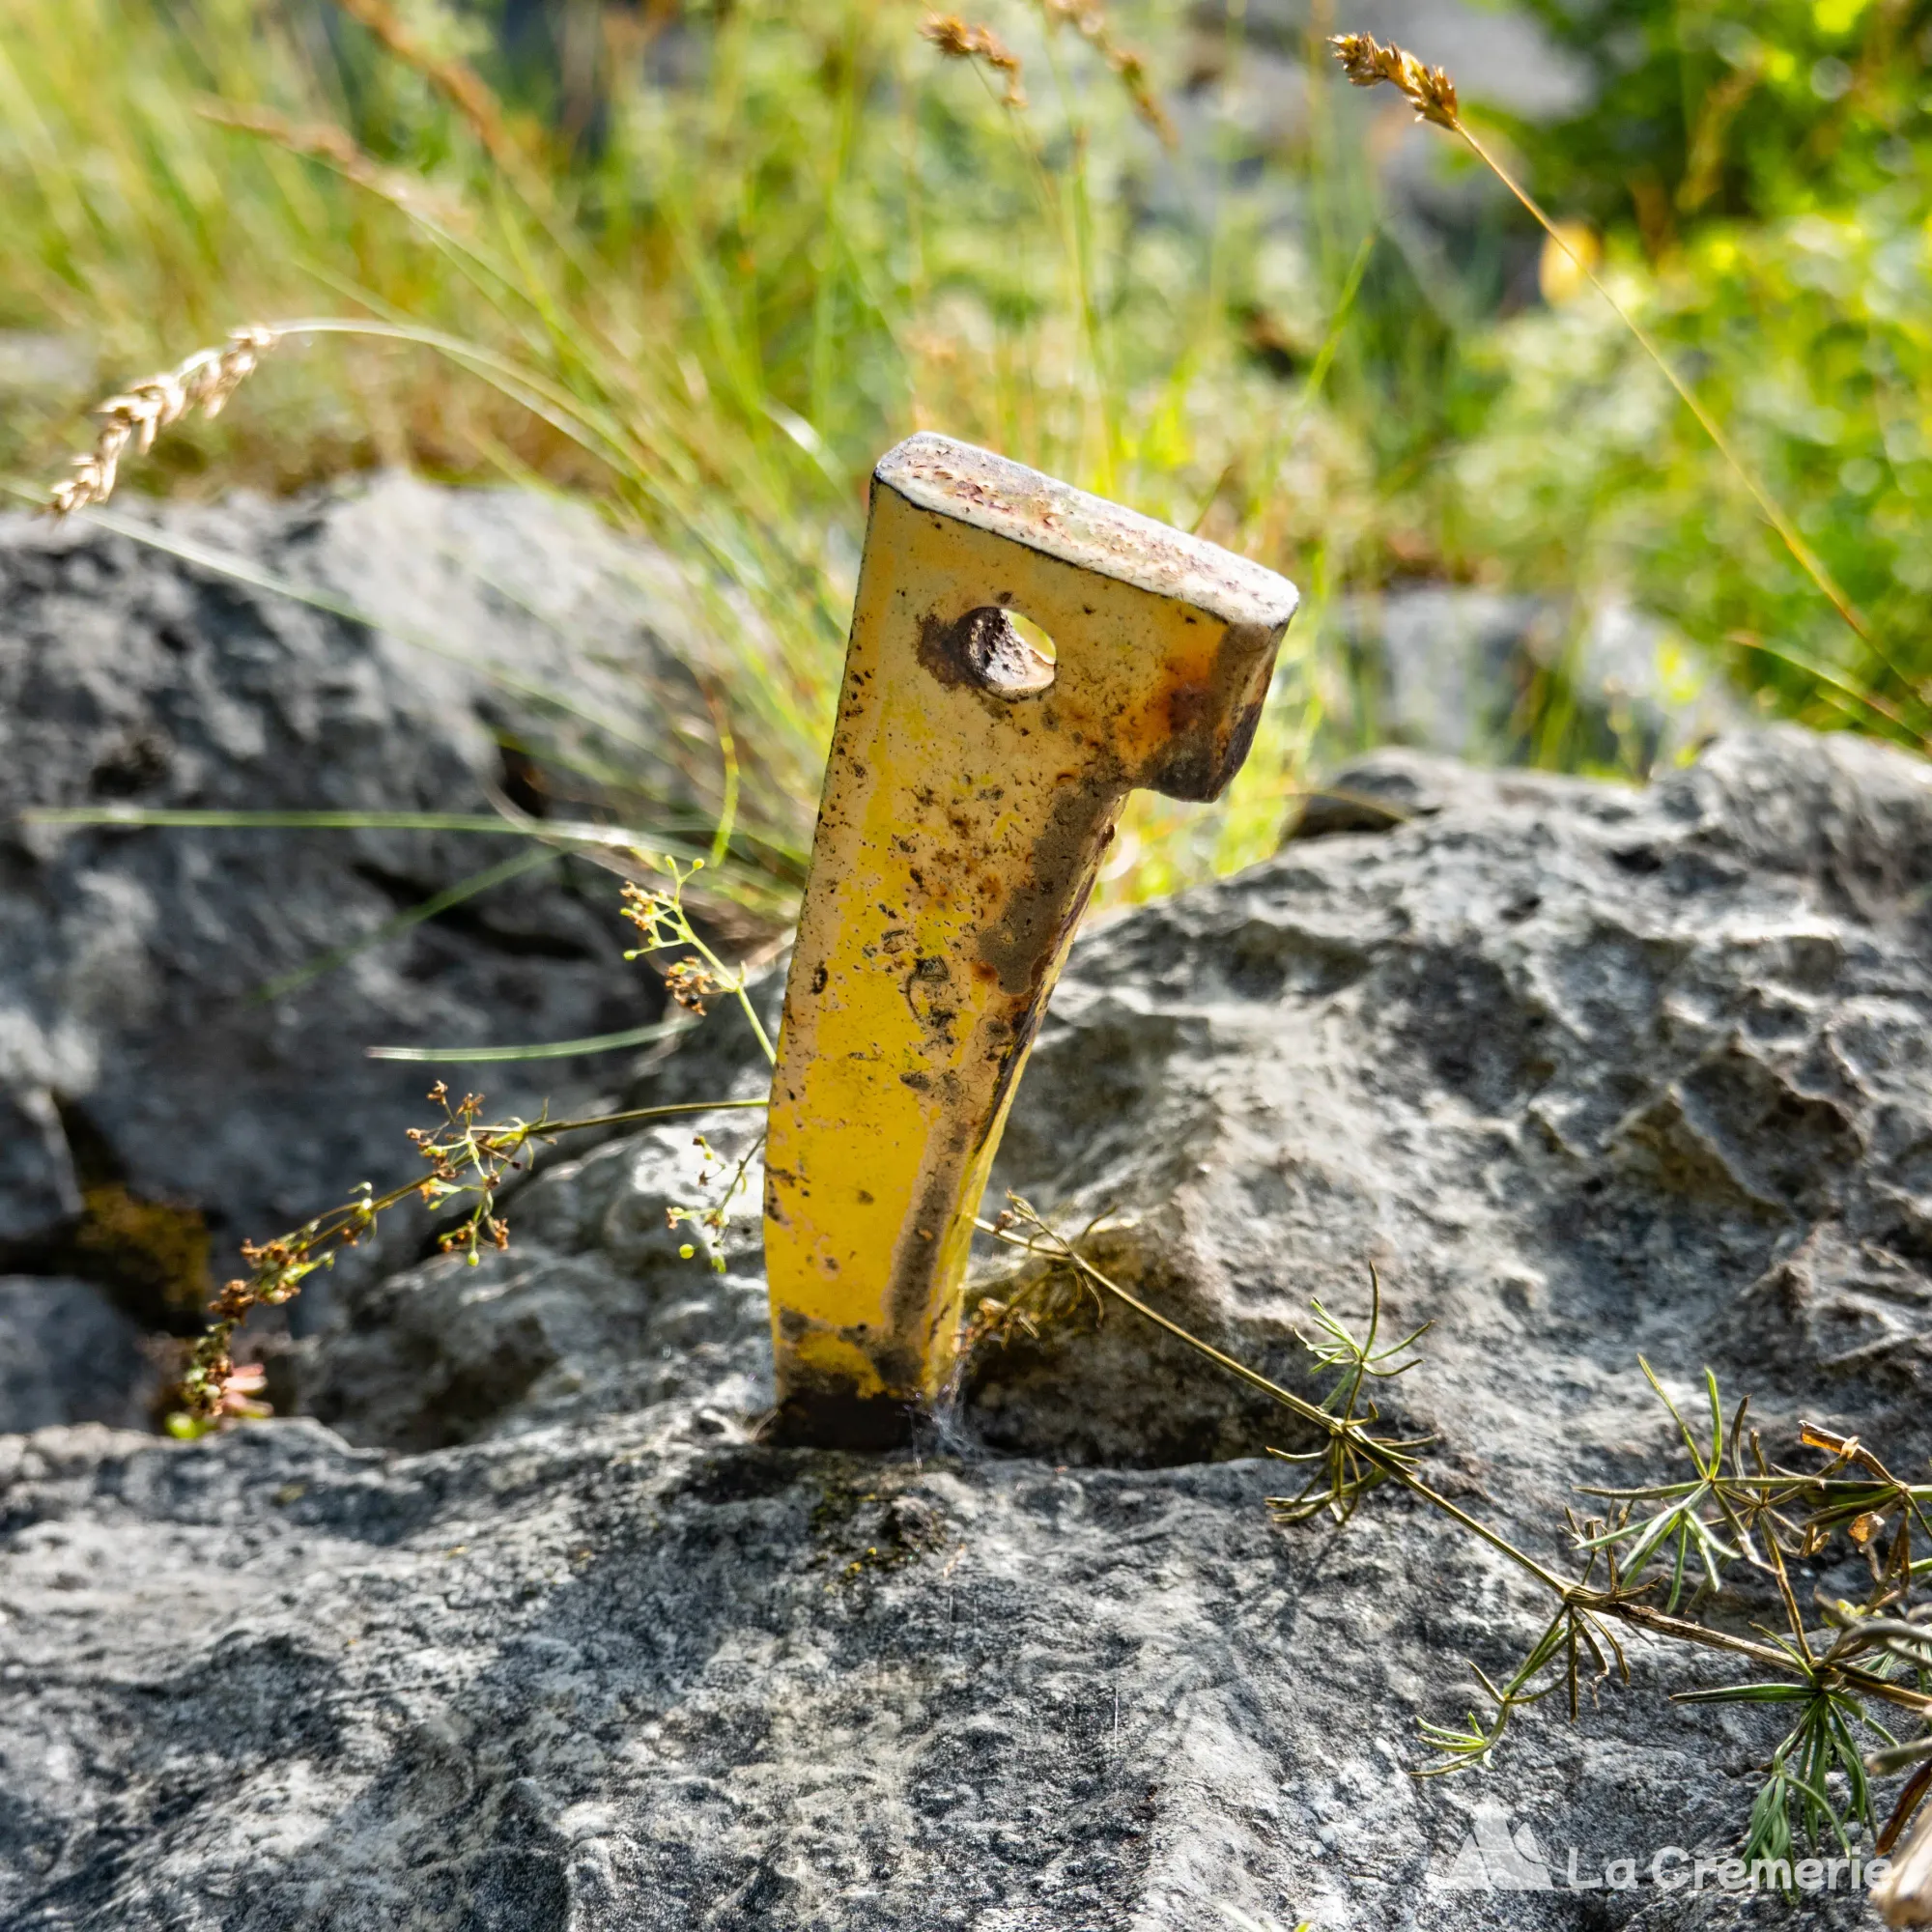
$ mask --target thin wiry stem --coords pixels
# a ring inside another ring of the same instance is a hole
[[[776,1065],[776,1050],[751,998],[746,967],[726,965],[695,929],[682,901],[685,885],[705,865],[701,859],[684,867],[669,855],[652,855],[653,867],[670,878],[670,887],[634,883],[625,886],[623,916],[642,931],[646,943],[627,957],[636,957],[687,946],[696,957],[675,962],[666,973],[666,981],[675,1003],[701,1015],[705,999],[722,992],[734,996],[768,1064]]]
[[[1471,128],[1462,115],[1454,81],[1441,68],[1429,68],[1405,50],[1362,34],[1342,34],[1329,41],[1350,83],[1359,87],[1392,84],[1409,99],[1419,118],[1456,133],[1538,224],[1621,321],[1694,417],[1796,561],[1851,630],[1909,690],[1910,683],[1783,508],[1758,479],[1721,425],[1679,372],[1646,327],[1626,308],[1543,208]]]
[[[566,1135],[715,1112],[764,1108],[765,1097],[670,1104],[563,1120],[479,1122],[481,1096],[470,1094],[452,1105],[440,1081],[430,1095],[445,1112],[440,1128],[411,1132],[431,1172],[378,1195],[366,1185],[342,1205],[272,1240],[242,1245],[252,1275],[229,1281],[210,1306],[211,1324],[195,1344],[178,1385],[183,1409],[176,1433],[193,1435],[229,1417],[266,1412],[250,1399],[260,1384],[260,1371],[235,1364],[229,1350],[236,1329],[256,1307],[282,1305],[297,1296],[309,1274],[331,1267],[337,1255],[372,1235],[384,1214],[413,1197],[434,1208],[468,1196],[474,1204],[462,1225],[440,1240],[444,1252],[461,1252],[473,1264],[483,1244],[507,1245],[507,1227],[494,1212],[497,1193],[507,1178],[527,1165],[535,1148]]]
[[[1459,116],[1454,123],[1455,131],[1538,223],[1619,318],[1691,413],[1793,556],[1849,628],[1898,675],[1864,619],[1779,503],[1754,474],[1726,431],[1668,357],[1648,328],[1625,307],[1531,195]]]
[[[1567,1595],[1574,1586],[1505,1537],[1460,1507],[1414,1473],[1401,1448],[1367,1434],[1358,1417],[1337,1415],[1284,1387],[1200,1338],[1106,1276],[1017,1197],[1012,1199],[1012,1212],[1033,1232],[1016,1236],[1011,1226],[977,1219],[976,1226],[1008,1245],[1055,1258],[1075,1267],[1096,1287],[1243,1382],[1264,1393],[1301,1420],[1325,1433],[1479,1538],[1559,1595]]]
[[[1664,1529],[1622,1521],[1607,1535],[1576,1534],[1589,1560],[1580,1577],[1565,1577],[1439,1492],[1416,1471],[1412,1445],[1373,1435],[1353,1407],[1365,1376],[1402,1373],[1385,1365],[1410,1341],[1378,1350],[1379,1283],[1373,1283],[1374,1305],[1368,1338],[1359,1340],[1322,1311],[1323,1341],[1303,1343],[1317,1359],[1345,1373],[1323,1404],[1311,1403],[1194,1334],[1106,1275],[1019,1196],[1009,1195],[1007,1212],[975,1225],[1004,1244],[1070,1268],[1096,1293],[1111,1297],[1326,1435],[1333,1460],[1328,1496],[1350,1508],[1369,1479],[1350,1472],[1355,1462],[1395,1483],[1492,1548],[1557,1597],[1558,1607],[1521,1665],[1502,1686],[1474,1669],[1496,1713],[1488,1725],[1471,1717],[1463,1730],[1425,1723],[1423,1735],[1445,1755],[1420,1775],[1436,1776],[1481,1763],[1500,1742],[1513,1713],[1567,1684],[1573,1718],[1579,1703],[1582,1661],[1587,1654],[1602,1679],[1615,1669],[1628,1681],[1628,1661],[1611,1624],[1742,1660],[1780,1680],[1681,1694],[1692,1702],[1804,1697],[1827,1712],[1807,1764],[1825,1749],[1841,1768],[1847,1751],[1857,1758],[1843,1712],[1883,1732],[1850,1698],[1866,1698],[1932,1719],[1932,1694],[1855,1660],[1858,1647],[1904,1643],[1909,1661],[1925,1632],[1910,1624],[1903,1638],[1873,1628],[1819,1656],[1812,1647],[1774,1537],[1771,1560],[1793,1640],[1750,1638],[1675,1615],[1641,1600],[1653,1586],[1637,1574],[1671,1532],[1679,1538],[1678,1571],[1694,1536],[1709,1537],[1692,1498],[1708,1496],[1714,1485],[1732,1479],[1723,1468],[1726,1453],[1740,1474],[1747,1404],[1727,1423],[1714,1378],[1705,1377],[1713,1420],[1711,1445],[1706,1450],[1645,1362],[1642,1370],[1674,1420],[1698,1475],[1663,1518]],[[1815,1441],[1845,1461],[1864,1455],[1859,1444],[1816,1433]],[[1748,1549],[1750,1526],[1727,1499],[1715,1502]],[[1619,1574],[1617,1543],[1640,1536],[1640,1549]],[[1799,1787],[1780,1760],[1773,1781],[1778,1793]],[[1592,1580],[1600,1554],[1609,1565],[1606,1586]],[[1557,1683],[1535,1682],[1554,1664],[1563,1672]]]
[[[421,76],[457,111],[498,169],[526,195],[543,199],[542,180],[531,164],[531,158],[514,135],[499,100],[480,75],[465,62],[437,55],[413,34],[385,0],[336,0],[337,7],[368,31],[385,50]]]
[[[443,1116],[438,1126],[409,1132],[430,1172],[377,1197],[367,1182],[335,1208],[276,1238],[242,1247],[251,1274],[229,1281],[209,1306],[210,1325],[196,1343],[177,1386],[183,1406],[169,1427],[190,1436],[237,1418],[268,1412],[255,1399],[263,1375],[258,1366],[238,1367],[229,1350],[235,1332],[256,1307],[283,1305],[300,1292],[304,1279],[374,1232],[382,1215],[413,1196],[434,1209],[467,1198],[472,1206],[457,1227],[440,1237],[440,1247],[476,1264],[483,1245],[507,1248],[509,1229],[495,1211],[497,1193],[511,1176],[531,1166],[536,1148],[570,1134],[679,1117],[767,1107],[769,1097],[678,1103],[566,1120],[482,1122],[482,1096],[471,1093],[453,1102],[440,1080],[429,1094]],[[626,885],[624,912],[644,932],[643,953],[683,945],[699,956],[677,960],[664,977],[677,1005],[701,1015],[704,997],[723,990],[734,994],[769,1064],[774,1049],[748,992],[748,968],[727,966],[693,928],[683,898],[686,882],[704,864],[639,852],[633,857],[671,882],[647,889]],[[708,1212],[679,1207],[669,1210],[672,1227],[685,1220],[723,1230],[724,1215],[764,1138],[740,1158],[724,1199]]]

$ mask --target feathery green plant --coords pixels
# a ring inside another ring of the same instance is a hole
[[[1740,1683],[1674,1691],[1676,1702],[1799,1706],[1794,1725],[1774,1749],[1746,1829],[1745,1858],[1788,1858],[1793,1842],[1848,1841],[1854,1824],[1889,1851],[1932,1788],[1932,1603],[1913,1590],[1932,1574],[1932,1485],[1899,1480],[1861,1442],[1804,1424],[1799,1445],[1826,1457],[1821,1467],[1796,1470],[1769,1463],[1743,1400],[1728,1418],[1714,1376],[1705,1371],[1711,1435],[1702,1441],[1646,1361],[1638,1365],[1673,1422],[1693,1468],[1692,1480],[1624,1491],[1584,1490],[1620,1504],[1610,1523],[1566,1516],[1567,1539],[1582,1567],[1569,1575],[1535,1556],[1517,1536],[1462,1507],[1429,1481],[1422,1457],[1428,1441],[1378,1433],[1375,1408],[1359,1405],[1364,1384],[1409,1371],[1421,1329],[1393,1345],[1379,1343],[1380,1290],[1372,1273],[1370,1316],[1361,1334],[1317,1305],[1318,1334],[1300,1339],[1313,1365],[1335,1378],[1319,1402],[1294,1393],[1204,1341],[1107,1276],[1020,1196],[1009,1195],[1007,1210],[980,1227],[998,1241],[1127,1308],[1276,1403],[1323,1442],[1287,1459],[1316,1466],[1298,1493],[1268,1502],[1277,1520],[1293,1525],[1322,1515],[1346,1524],[1368,1491],[1391,1482],[1505,1559],[1555,1600],[1550,1617],[1515,1670],[1501,1683],[1470,1663],[1491,1711],[1455,1726],[1423,1720],[1421,1740],[1437,1754],[1416,1774],[1429,1778],[1487,1764],[1519,1713],[1562,1690],[1573,1722],[1579,1717],[1585,1680],[1631,1679],[1622,1633],[1635,1632],[1744,1663],[1752,1674]],[[1742,1560],[1774,1583],[1786,1628],[1748,1637],[1707,1616],[1678,1613],[1691,1562],[1703,1572],[1700,1604],[1722,1588],[1724,1566]],[[1873,1559],[1866,1600],[1822,1605],[1823,1632],[1810,1627],[1790,1582],[1786,1558],[1813,1557],[1840,1533]],[[1873,1779],[1914,1770],[1881,1825]],[[1072,1298],[1026,1289],[1034,1321],[1071,1311]],[[1882,1709],[1918,1722],[1919,1734],[1903,1746],[1876,1714]],[[1914,1558],[1914,1534],[1925,1537],[1925,1558]],[[1660,1505],[1633,1520],[1636,1504]]]

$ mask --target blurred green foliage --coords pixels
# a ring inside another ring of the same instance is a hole
[[[1677,224],[1708,218],[1765,220],[1882,190],[1912,168],[1911,143],[1924,132],[1926,37],[1932,11],[1920,0],[1524,0],[1524,9],[1584,68],[1591,99],[1581,110],[1548,128],[1519,124],[1516,131],[1542,191],[1566,212],[1615,224],[1636,219],[1660,244]]]
[[[1733,476],[1605,306],[1587,297],[1516,316],[1470,339],[1444,522],[1448,547],[1467,560],[1500,559],[1513,581],[1625,586],[1779,708],[1822,724],[1852,723],[1919,744],[1932,724],[1932,9],[1919,0],[1533,1],[1538,14],[1586,61],[1597,92],[1589,106],[1557,126],[1508,128],[1535,188],[1559,213],[1592,219],[1606,239],[1612,286],[1654,329],[1867,619],[1878,648],[1861,646],[1768,533]]]

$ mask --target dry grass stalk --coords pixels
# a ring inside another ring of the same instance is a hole
[[[923,21],[919,31],[944,57],[980,63],[1005,77],[1004,106],[1022,110],[1027,104],[1022,80],[1022,62],[988,26],[968,23],[956,15],[933,14]]]
[[[1098,53],[1121,81],[1138,115],[1171,150],[1179,145],[1178,131],[1152,88],[1142,54],[1115,41],[1104,6],[1097,0],[1039,0],[1048,22],[1069,26]]]
[[[77,459],[69,476],[49,490],[48,508],[59,519],[106,500],[116,486],[119,464],[131,443],[143,455],[151,449],[157,435],[198,409],[206,418],[213,418],[279,339],[272,329],[250,325],[233,331],[224,347],[200,351],[171,371],[146,379],[99,406],[96,412],[104,419],[92,451]]]
[[[431,211],[445,224],[461,219],[463,211],[459,203],[433,194],[419,178],[383,166],[358,146],[348,130],[328,122],[295,123],[270,110],[209,99],[196,102],[197,115],[213,124],[265,139],[292,154],[325,162],[355,185],[402,207]]]
[[[1622,305],[1551,218],[1462,118],[1455,83],[1443,69],[1429,67],[1403,48],[1376,42],[1374,36],[1350,33],[1331,37],[1329,43],[1351,84],[1362,88],[1392,84],[1409,100],[1419,118],[1456,133],[1542,228],[1610,307],[1675,390],[1797,562],[1849,628],[1910,688],[1910,680],[1904,677],[1787,514],[1753,474],[1722,428],[1672,364],[1649,331]]]
[[[371,34],[389,52],[423,78],[458,111],[493,161],[526,189],[536,181],[527,156],[513,132],[500,101],[480,75],[465,62],[437,55],[412,33],[385,0],[336,0],[336,5]]]
[[[1387,83],[1396,86],[1416,109],[1418,118],[1462,133],[1457,92],[1452,78],[1441,67],[1430,67],[1395,44],[1378,43],[1371,35],[1344,34],[1330,40],[1350,82],[1359,88]]]
[[[1893,1858],[1890,1870],[1872,1894],[1873,1901],[1889,1926],[1902,1927],[1932,1925],[1932,1811],[1927,1811],[1902,1851]]]

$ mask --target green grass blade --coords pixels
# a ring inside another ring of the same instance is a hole
[[[689,1021],[670,1020],[600,1036],[562,1041],[519,1046],[459,1047],[373,1046],[365,1049],[365,1057],[374,1061],[452,1065],[495,1064],[559,1059],[613,1051],[654,1042],[689,1030]]]
[[[260,985],[251,997],[257,1002],[268,1003],[306,986],[374,947],[379,946],[493,888],[554,863],[563,855],[553,850],[526,851],[454,884],[349,944],[327,952],[295,970]]]

